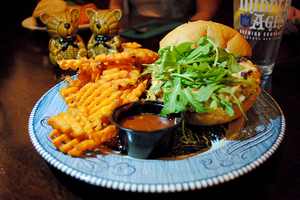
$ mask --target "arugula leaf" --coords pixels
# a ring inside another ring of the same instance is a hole
[[[163,47],[159,49],[158,54],[161,58],[162,56],[163,55],[165,51],[171,51],[169,50],[173,47],[171,46],[165,46],[167,47]]]
[[[177,77],[172,80],[173,79],[169,79],[169,84],[164,85],[163,89],[164,93],[164,99],[167,99],[163,108],[161,111],[161,115],[164,116],[171,113],[176,113],[181,112],[186,110],[186,106],[183,105],[179,98],[181,89],[180,78]]]
[[[225,112],[231,117],[235,116],[234,115],[234,111],[232,107],[233,104],[230,102],[228,102],[220,98],[220,104],[224,106],[225,108]]]
[[[247,118],[247,117],[244,112],[242,108],[240,103],[239,102],[237,98],[231,91],[229,88],[223,87],[225,88],[221,88],[219,91],[219,92],[223,92],[226,93],[231,94],[231,95],[235,100],[236,101],[238,106],[245,118],[246,120]],[[233,115],[232,114],[231,112],[228,112],[228,109],[226,113],[230,116],[232,116],[234,115],[234,112]],[[231,106],[233,105],[231,104],[230,106],[232,110],[233,110]],[[226,109],[225,110],[226,112]]]
[[[176,60],[172,53],[168,51],[165,51],[163,55],[161,65],[161,69],[164,71],[171,67],[172,67],[176,64]]]
[[[214,66],[216,66],[219,58],[219,47],[217,47],[217,45],[211,40],[207,38],[208,41],[211,42],[216,52],[215,55],[215,59],[213,65]]]
[[[204,46],[200,46],[193,50],[185,59],[188,60],[194,60],[200,57],[207,56],[209,55],[213,48],[213,45],[209,43],[205,44]]]
[[[161,82],[160,84],[156,85],[153,89],[153,90],[157,90],[161,88],[165,83],[166,82]]]
[[[245,69],[245,67],[241,66],[243,65],[238,64],[236,59],[233,55],[229,55],[229,59],[226,66],[232,73],[235,73],[241,71]]]
[[[191,45],[194,43],[188,42],[184,42],[186,43],[182,43],[175,47],[172,51],[173,54],[177,61],[181,58],[183,54],[187,54],[191,52],[194,49],[191,49]]]
[[[201,102],[205,102],[209,100],[214,92],[223,87],[225,86],[223,85],[218,85],[215,83],[212,84],[204,86],[201,87],[199,91],[195,94],[196,99]]]
[[[200,38],[195,42],[198,43],[199,45],[203,45],[208,43],[207,36],[205,36]]]
[[[200,102],[195,98],[193,97],[193,93],[190,91],[186,89],[183,89],[180,94],[181,98],[186,100],[181,100],[184,102],[188,102],[188,104],[192,109],[198,113],[205,113],[209,111],[210,110],[212,109],[204,107],[204,104]]]

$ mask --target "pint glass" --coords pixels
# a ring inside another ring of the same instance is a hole
[[[288,13],[291,2],[291,0],[234,0],[234,29],[244,36],[250,44],[252,51],[252,56],[251,60],[258,68],[262,76],[269,75],[272,73],[282,37],[284,28]]]

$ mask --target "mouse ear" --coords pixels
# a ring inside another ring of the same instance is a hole
[[[89,19],[94,15],[96,11],[91,8],[87,8],[86,10],[86,14]]]
[[[76,8],[74,8],[70,10],[70,12],[71,14],[76,16],[78,19],[80,15],[80,10]]]
[[[49,14],[45,13],[41,13],[40,15],[40,19],[45,25],[47,23],[47,19],[51,16]]]
[[[112,11],[116,16],[118,20],[119,22],[122,16],[122,11],[120,9],[116,9]]]

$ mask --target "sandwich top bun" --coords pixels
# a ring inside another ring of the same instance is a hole
[[[208,21],[204,21],[200,20],[193,22],[189,22],[180,26],[176,28],[172,31],[167,34],[160,42],[160,48],[165,46],[174,45],[176,46],[184,42],[193,42],[202,37],[206,36],[215,42],[217,46],[225,49],[232,53],[237,53],[242,52],[241,56],[245,56],[251,58],[252,54],[251,48],[249,44],[245,38],[235,30],[225,25],[219,23]]]
[[[235,30],[227,26],[217,23],[209,21],[201,21],[191,22],[182,25],[167,34],[160,42],[160,48],[171,45],[176,46],[184,42],[194,42],[198,39],[205,36],[214,41],[216,45],[227,50],[231,53],[242,53],[241,56],[251,58],[252,52],[250,46],[245,38]],[[243,114],[237,104],[233,104],[234,116],[230,117],[225,111],[217,108],[206,113],[200,114],[190,110],[186,112],[185,119],[186,122],[191,124],[204,126],[208,126],[226,123],[231,121],[243,115]],[[240,104],[243,112],[246,112],[254,103],[261,90],[254,86],[244,83],[240,83],[233,86],[228,86],[234,93],[239,95],[242,94],[244,100]],[[253,65],[251,61],[244,59],[246,61],[241,61],[240,64],[246,68],[238,73],[234,73],[233,76],[246,79],[253,82],[258,85],[260,84],[260,74],[257,68]]]

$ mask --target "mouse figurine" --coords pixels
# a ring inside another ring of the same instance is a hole
[[[57,62],[63,60],[78,59],[87,55],[87,51],[86,50],[85,45],[81,37],[77,34],[78,30],[78,18],[80,14],[79,9],[75,8],[68,11],[63,11],[50,14],[45,13],[41,13],[40,16],[41,21],[46,25],[47,31],[51,38],[49,42],[50,60],[53,64],[57,65]]]
[[[91,36],[87,46],[87,50],[89,58],[94,58],[98,55],[105,53],[106,55],[116,53],[120,52],[122,42],[121,41],[119,34],[120,23],[119,22],[122,16],[121,10],[117,9],[112,11],[106,10],[100,10],[96,11],[90,8],[86,10],[86,14],[90,20],[90,28],[93,34]]]

